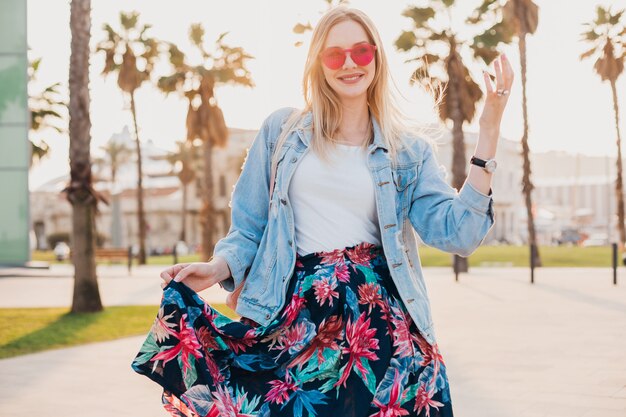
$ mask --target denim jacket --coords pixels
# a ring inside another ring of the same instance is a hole
[[[374,139],[368,148],[367,163],[375,188],[375,196],[383,249],[393,279],[400,295],[418,329],[430,344],[436,344],[429,301],[417,248],[416,231],[425,244],[447,252],[468,256],[481,244],[494,222],[492,191],[485,195],[466,182],[459,193],[445,181],[430,144],[417,136],[407,141],[414,154],[402,147],[398,152],[397,165],[393,165],[384,142],[378,122],[373,117]],[[229,292],[245,280],[235,312],[262,325],[268,325],[275,319],[285,302],[288,280],[294,271],[296,252],[294,216],[288,193],[289,183],[298,163],[308,151],[311,138],[312,112],[306,112],[289,135],[280,152],[273,195],[269,202],[269,189],[271,156],[281,129],[294,108],[280,108],[267,117],[249,149],[242,171],[232,193],[230,205],[232,213],[231,224],[227,235],[217,242],[213,255],[224,257],[231,271],[231,277],[219,284]]]

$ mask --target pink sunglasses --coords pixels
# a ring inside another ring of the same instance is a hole
[[[338,47],[330,47],[321,52],[320,55],[322,61],[329,69],[334,70],[341,68],[344,64],[348,53],[350,54],[352,60],[359,66],[366,66],[372,61],[375,55],[376,46],[365,42],[356,45],[349,49],[345,49]]]

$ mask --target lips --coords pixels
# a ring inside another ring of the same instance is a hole
[[[338,78],[338,79],[344,82],[349,83],[355,82],[359,80],[364,77],[364,73],[351,73],[353,74],[349,74],[339,77]]]

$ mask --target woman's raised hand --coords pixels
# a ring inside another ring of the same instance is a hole
[[[222,257],[215,257],[208,262],[182,263],[173,265],[161,272],[160,276],[164,282],[160,284],[163,289],[172,279],[178,282],[184,281],[185,284],[195,292],[199,292],[212,286],[213,285],[230,277],[230,271],[226,262]]]
[[[495,88],[487,71],[482,72],[487,93],[483,110],[479,120],[481,129],[499,131],[500,124],[505,107],[507,103],[514,77],[514,73],[511,64],[504,53],[494,60],[493,64],[495,72]]]

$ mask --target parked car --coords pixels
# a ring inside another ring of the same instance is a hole
[[[57,261],[63,261],[68,259],[70,254],[70,249],[69,245],[65,242],[63,241],[59,241],[55,246],[53,250],[53,252]]]
[[[576,229],[572,228],[565,228],[561,230],[559,235],[556,239],[556,243],[559,245],[577,245],[584,237],[581,232]]]

